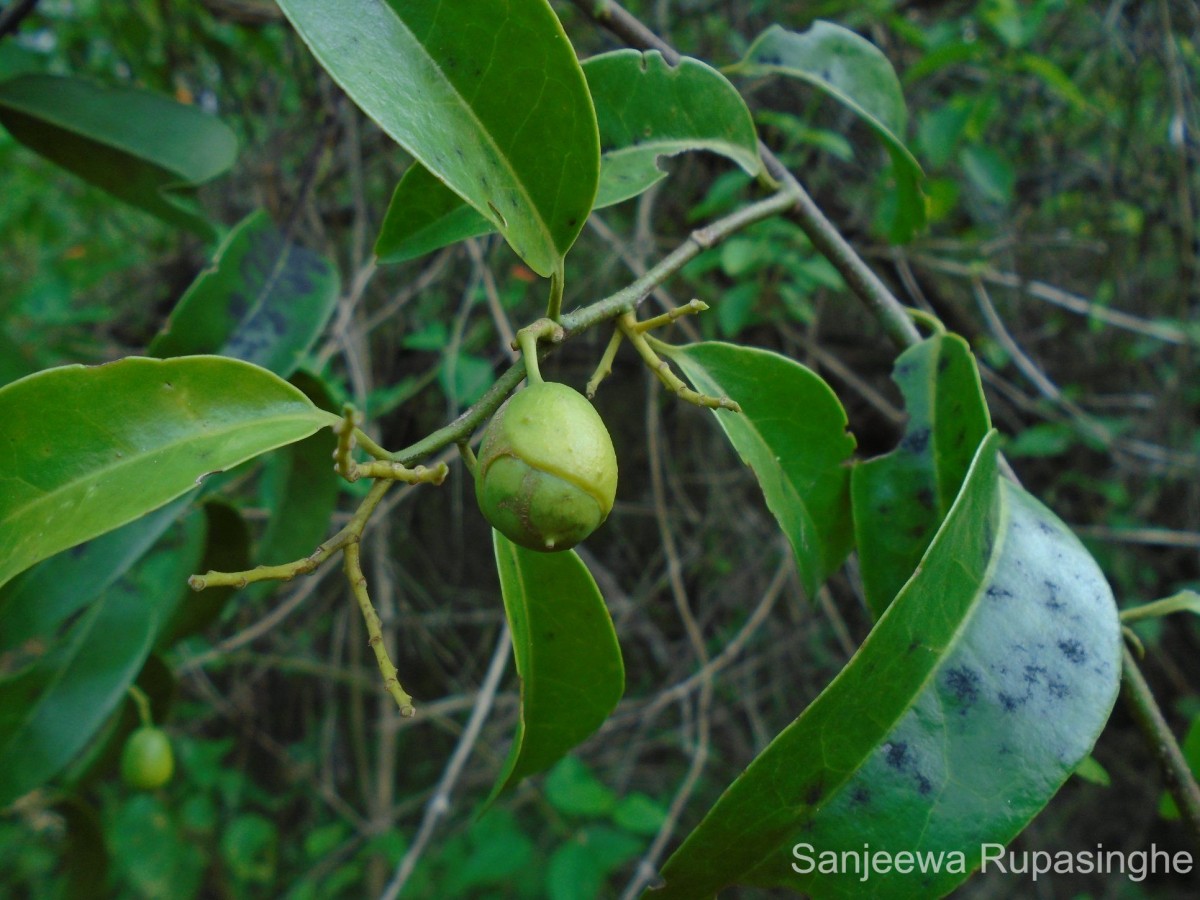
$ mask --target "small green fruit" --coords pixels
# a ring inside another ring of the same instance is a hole
[[[502,404],[485,431],[476,470],[476,493],[479,506],[490,523],[510,540],[526,548],[546,552],[568,550],[589,535],[608,517],[616,495],[617,463],[612,441],[597,411],[581,394],[562,384],[546,382],[530,385]]]
[[[173,752],[167,735],[160,729],[150,726],[143,726],[134,731],[127,740],[122,752],[121,769],[123,779],[131,787],[143,790],[154,790],[166,784],[172,776],[174,768]]]

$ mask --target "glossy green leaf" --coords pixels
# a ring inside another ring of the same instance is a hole
[[[518,255],[536,272],[550,276],[574,241],[592,207],[598,180],[599,148],[594,111],[580,67],[565,33],[546,0],[433,0],[421,4],[398,0],[279,0],[281,8],[329,74],[382,129],[499,230]]]
[[[10,650],[31,639],[49,642],[59,626],[75,613],[99,597],[141,559],[169,528],[192,501],[192,495],[188,494],[154,512],[87,543],[76,546],[38,564],[0,588],[0,652]]]
[[[20,76],[0,84],[0,123],[18,140],[41,155],[115,197],[167,221],[209,238],[215,237],[215,228],[201,213],[194,199],[194,188],[230,169],[237,154],[236,137],[224,123],[201,110],[146,91],[120,87],[107,87],[77,78],[38,74]]]
[[[657,51],[619,50],[589,58],[583,67],[596,108],[603,158],[610,169],[605,200],[608,204],[634,196],[664,176],[657,163],[660,156],[702,150],[724,155],[753,177],[762,171],[754,125],[744,100],[724,76],[701,61],[685,57],[675,66],[669,65]]]
[[[668,174],[657,163],[661,156],[703,150],[726,156],[754,177],[762,170],[754,126],[746,105],[734,87],[720,73],[700,61],[685,57],[677,67],[668,66],[657,51],[620,50],[595,56],[582,63],[595,107],[602,150],[599,187],[593,208],[602,209],[638,195]],[[404,174],[392,198],[375,249],[381,263],[393,263],[415,258],[458,241],[494,231],[493,225],[465,204],[426,169],[416,163]]]
[[[404,173],[393,194],[373,251],[381,264],[398,263],[414,259],[465,239],[495,232],[496,228],[490,221],[463,200],[420,163],[413,163]]]
[[[900,82],[890,62],[878,48],[849,29],[819,19],[805,32],[799,34],[774,25],[757,38],[739,63],[727,71],[752,77],[770,74],[780,74],[804,81],[844,105],[864,121],[883,143],[890,156],[897,189],[897,208],[892,225],[892,238],[899,242],[908,240],[925,225],[925,203],[920,188],[923,174],[919,164],[904,142],[907,125],[907,110]]]
[[[0,388],[0,574],[0,585],[39,560],[120,526],[188,492],[208,474],[305,437],[338,418],[317,408],[299,391],[268,372],[243,362],[215,357],[186,357],[169,360],[130,358],[96,367],[68,366],[41,372]]]
[[[0,808],[61,772],[104,724],[144,665],[163,614],[186,587],[186,577],[198,561],[203,532],[202,518],[196,514],[181,520],[176,539],[163,544],[102,594],[58,643],[28,667],[0,681],[0,787]]]
[[[1019,488],[998,477],[995,433],[980,446],[963,488],[915,574],[846,667],[821,695],[751,763],[665,865],[666,888],[652,895],[659,900],[708,898],[725,885],[736,883],[784,887],[817,898],[862,896],[861,874],[802,874],[807,864],[793,853],[797,844],[811,844],[815,851],[876,851],[942,854],[940,872],[871,874],[874,896],[925,898],[945,895],[979,865],[983,843],[1007,844],[1048,801],[1092,747],[1112,708],[1120,680],[1120,631],[1111,591],[1086,549],[1052,513]]]
[[[843,562],[854,541],[849,504],[849,470],[845,464],[855,449],[855,439],[846,431],[847,416],[835,394],[819,376],[797,362],[772,352],[716,342],[706,342],[669,350],[671,356],[697,391],[714,396],[727,396],[741,405],[742,413],[714,410],[715,416],[744,462],[753,470],[769,507],[792,545],[808,596],[815,597],[816,588]]]
[[[615,707],[624,690],[624,666],[611,619],[593,577],[575,552],[539,553],[522,548],[493,531],[495,552],[505,608],[512,634],[514,658],[521,683],[521,716],[508,759],[487,804],[525,777],[544,770],[597,730]]]
[[[877,619],[910,577],[960,490],[976,449],[991,426],[977,368],[968,344],[957,335],[938,333],[907,350],[897,358],[892,376],[902,392],[908,417],[905,433],[898,447],[886,455],[855,466],[851,480],[855,530],[862,580],[867,603]]]
[[[325,326],[335,306],[339,291],[338,274],[326,259],[285,239],[261,210],[247,217],[229,233],[214,255],[212,263],[196,279],[173,310],[165,328],[151,344],[146,354],[160,358],[211,353],[240,359],[259,365],[285,378],[292,374]]]

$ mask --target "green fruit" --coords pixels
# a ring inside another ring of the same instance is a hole
[[[167,735],[160,729],[150,726],[143,726],[132,733],[124,746],[121,762],[122,777],[129,786],[143,790],[153,790],[163,786],[170,780],[174,769],[173,752]]]
[[[609,434],[595,408],[583,396],[565,385],[547,382],[530,385],[501,405],[485,432],[476,470],[476,495],[481,510],[492,525],[513,542],[530,549],[547,552],[569,549],[589,535],[608,517],[616,495],[617,459]]]

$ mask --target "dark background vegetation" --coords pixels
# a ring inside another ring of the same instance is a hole
[[[736,61],[752,37],[774,21],[799,31],[821,16],[856,29],[881,47],[902,75],[911,116],[908,138],[929,177],[932,219],[928,232],[904,248],[885,242],[890,186],[878,147],[852,118],[815,96],[770,83],[743,84],[766,138],[906,304],[932,311],[973,344],[1007,455],[1025,485],[1082,534],[1126,606],[1200,585],[1200,410],[1197,227],[1200,8],[1192,2],[1134,2],[658,0],[629,6],[682,51],[720,65]],[[627,348],[596,400],[618,447],[622,480],[613,517],[583,549],[616,619],[629,673],[626,698],[604,729],[550,776],[521,787],[485,819],[472,817],[503,760],[517,711],[512,670],[405,897],[586,897],[618,894],[677,796],[683,801],[675,837],[686,833],[729,780],[831,679],[869,628],[851,564],[812,602],[802,597],[783,542],[753,482],[705,411],[664,398]],[[112,776],[92,786],[113,861],[99,895],[327,898],[377,896],[411,841],[481,685],[503,617],[488,535],[461,467],[441,490],[406,491],[367,545],[373,591],[396,634],[400,673],[424,714],[402,722],[380,688],[358,616],[339,578],[289,585],[265,600],[233,606],[220,626],[177,653],[178,687],[168,724],[181,765],[162,796],[134,796]],[[0,75],[35,67],[150,87],[217,112],[241,138],[238,167],[203,194],[214,218],[231,225],[258,206],[340,267],[345,300],[312,362],[367,407],[386,446],[401,447],[441,425],[476,397],[505,358],[496,320],[525,324],[540,314],[545,290],[498,239],[371,273],[371,245],[406,157],[340,93],[267,1],[219,0],[194,3],[43,0],[17,37],[0,42]],[[97,362],[142,351],[206,259],[202,244],[86,187],[0,134],[0,377],[69,362]],[[704,299],[715,309],[671,335],[721,337],[785,352],[821,372],[841,395],[864,457],[890,449],[902,430],[889,342],[791,224],[769,221],[699,259],[650,303]],[[596,216],[568,260],[567,309],[604,296],[680,241],[690,227],[755,195],[725,161],[695,156],[673,160],[666,187]],[[1014,846],[1029,849],[1189,849],[1183,828],[1160,813],[1161,782],[1154,758],[1120,704],[1094,753],[1111,784],[1073,778]],[[31,804],[0,817],[0,895],[55,897],[68,847],[59,815]],[[1145,670],[1179,736],[1200,721],[1200,629],[1179,616],[1138,630],[1148,649]],[[1187,881],[985,877],[967,883],[961,897],[1190,897]],[[735,637],[746,643],[705,704],[687,680],[698,668],[675,607],[685,595],[715,656]],[[601,329],[556,353],[546,374],[581,389],[607,338]],[[581,57],[616,45],[568,4],[555,4]],[[301,603],[260,635],[246,631],[300,592]],[[741,631],[765,597],[774,605],[753,631]]]

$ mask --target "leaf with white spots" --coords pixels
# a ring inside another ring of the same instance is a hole
[[[991,426],[977,367],[967,342],[957,335],[939,332],[903,352],[896,360],[893,377],[904,397],[908,420],[901,444],[888,454],[855,465],[851,481],[855,535],[866,602],[877,619],[911,575],[957,495],[978,445]]]
[[[216,251],[209,266],[201,272],[180,299],[162,332],[155,337],[146,354],[161,358],[210,353],[245,360],[286,378],[292,375],[329,320],[338,297],[339,283],[336,271],[327,259],[294,243],[275,228],[267,214],[261,210],[251,214],[231,230]]]
[[[956,500],[916,571],[844,670],[744,771],[664,866],[665,888],[652,894],[655,900],[708,897],[730,884],[781,887],[816,898],[862,897],[861,874],[797,873],[793,848],[804,842],[819,851],[876,851],[943,854],[940,872],[871,873],[872,896],[924,898],[944,896],[979,866],[983,843],[1007,844],[1041,810],[1090,750],[1113,706],[1120,681],[1120,629],[1112,593],[1095,562],[1066,526],[1024,490],[998,477],[996,433],[983,441]]]

